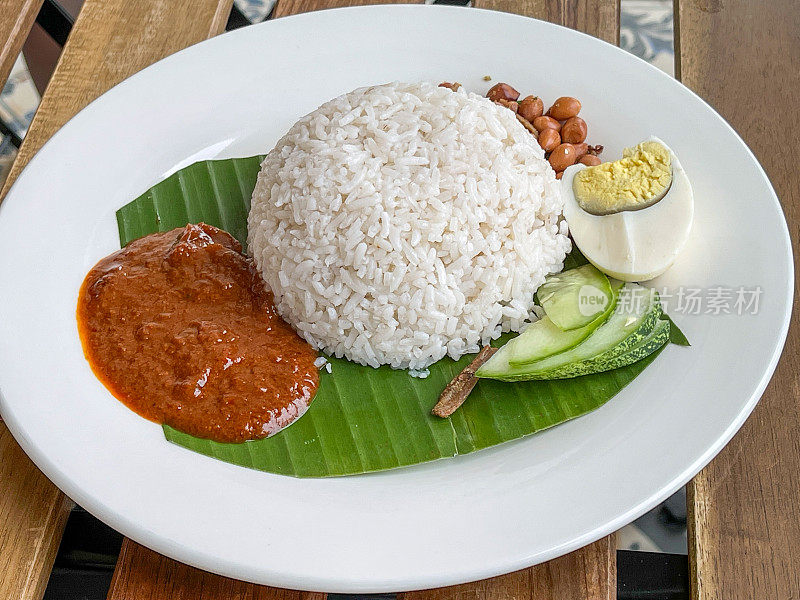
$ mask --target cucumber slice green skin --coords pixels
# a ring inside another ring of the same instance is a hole
[[[566,379],[599,372],[607,371],[629,365],[645,358],[660,349],[669,341],[670,325],[668,321],[659,320],[650,333],[637,344],[626,352],[613,358],[600,360],[600,358],[569,365],[561,369],[556,369],[544,375],[534,377],[534,379],[543,380]]]
[[[607,276],[591,264],[587,264],[582,266],[549,276],[537,291],[537,296],[542,307],[547,315],[558,328],[568,331],[584,327],[596,321],[602,322],[607,308],[612,301],[613,295],[612,288]],[[592,295],[604,296],[605,301],[602,306],[598,304],[596,312],[588,314],[581,313],[580,304],[583,299],[581,294],[587,287],[593,290]]]
[[[615,308],[622,282],[615,282],[611,284],[612,298],[602,316],[584,327],[568,331],[564,331],[557,327],[547,315],[531,325],[517,337],[509,341],[501,350],[509,353],[508,362],[513,367],[521,367],[573,348],[588,337],[591,333],[605,321]]]
[[[659,321],[663,316],[663,311],[658,293],[652,289],[653,297],[653,303],[650,310],[645,316],[640,325],[636,330],[617,345],[604,352],[591,360],[595,361],[599,364],[610,361],[626,353],[636,346],[640,341],[651,333],[657,325]]]
[[[565,369],[573,365],[602,357],[602,361],[609,361],[623,354],[634,347],[652,331],[662,312],[658,294],[653,290],[634,284],[626,284],[619,294],[630,293],[635,313],[618,302],[617,307],[610,317],[585,340],[573,348],[523,367],[513,367],[508,361],[508,352],[499,351],[476,372],[477,377],[514,381],[548,378],[553,371]]]

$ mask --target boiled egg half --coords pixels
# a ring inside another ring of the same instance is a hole
[[[623,159],[594,166],[574,165],[565,170],[562,178],[565,200],[564,215],[575,243],[587,259],[601,271],[615,278],[626,281],[645,281],[660,275],[670,267],[686,243],[692,227],[694,209],[693,192],[688,178],[675,153],[660,139],[652,137],[638,145],[624,150]]]

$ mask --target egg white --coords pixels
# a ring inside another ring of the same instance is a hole
[[[575,243],[587,259],[600,270],[610,276],[626,281],[647,281],[665,272],[673,263],[688,240],[694,217],[694,201],[692,188],[687,175],[674,152],[660,139],[652,137],[647,141],[654,141],[669,149],[671,159],[673,180],[669,189],[662,199],[645,208],[625,211],[608,215],[594,215],[582,209],[575,197],[573,190],[574,176],[586,166],[580,164],[572,166],[565,170],[562,179],[565,200],[564,215]]]

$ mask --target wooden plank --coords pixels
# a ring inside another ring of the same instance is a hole
[[[163,57],[223,31],[228,17],[232,0],[139,0],[132,2],[125,0],[87,0],[77,20],[9,176],[0,199],[24,166],[45,142],[70,118],[88,103],[119,82]]]
[[[800,403],[800,333],[797,328],[800,310],[795,302],[792,325],[781,362],[759,405],[740,431],[727,446],[688,486],[690,556],[696,600],[741,600],[755,598],[787,599],[800,597]],[[800,111],[796,100],[800,89],[800,4],[795,0],[752,2],[748,0],[676,0],[676,70],[683,82],[712,104],[743,137],[766,170],[782,202],[793,239],[795,264],[800,264],[797,242],[800,237],[800,180],[795,163],[782,149],[795,147],[800,136]],[[800,289],[795,277],[795,296]]]
[[[428,599],[443,600],[467,598],[483,599],[502,598],[512,599],[553,600],[579,599],[586,600],[613,600],[616,596],[616,549],[614,536],[609,536],[587,547],[548,563],[499,577],[464,585],[400,594],[401,600],[419,600]],[[475,6],[518,13],[548,20],[581,30],[616,44],[619,39],[619,6],[617,0],[475,0]],[[275,10],[278,15],[290,14],[285,10],[290,6],[295,10],[310,10],[333,5],[367,4],[372,2],[315,2],[311,0],[280,0]]]
[[[619,0],[474,0],[473,4],[477,7],[513,13],[521,14],[555,23],[590,34],[615,45],[619,45]]]
[[[42,4],[44,0],[0,0],[0,90],[4,86],[11,71],[13,65],[28,35]]]
[[[402,3],[398,0],[278,0],[273,12],[273,18],[288,16],[296,14],[318,10],[343,7],[384,4],[393,4]],[[407,3],[420,3],[424,0],[403,0]]]
[[[616,597],[616,552],[614,536],[609,536],[587,547],[554,561],[510,574],[470,584],[402,594],[404,600],[475,598],[530,598],[534,600],[578,598],[585,599],[612,599]],[[578,2],[571,0],[475,0],[474,6],[518,13],[555,22],[587,32],[617,45],[619,38],[619,6],[617,0],[585,0]],[[290,14],[289,9],[299,12],[334,5],[366,4],[371,2],[315,2],[311,0],[279,0],[275,15]]]
[[[108,596],[108,600],[161,600],[166,597],[175,600],[226,600],[230,599],[253,600],[325,600],[326,594],[291,590],[251,584],[211,574],[162,556],[126,538],[117,564]],[[273,18],[319,9],[371,3],[357,0],[335,0],[316,2],[312,0],[279,0],[273,12]]]
[[[234,598],[244,600],[324,600],[327,594],[290,590],[252,584],[210,574],[162,556],[126,538],[116,568],[108,596],[108,600],[160,600],[167,597],[173,600],[226,600]],[[319,9],[371,3],[358,0],[331,0],[327,2],[315,2],[311,0],[279,0],[273,12],[273,18]]]
[[[4,424],[0,421],[0,598],[31,600],[42,598],[72,503],[53,485],[47,480],[28,458],[13,438]]]
[[[108,596],[109,600],[275,600],[324,600],[325,594],[288,590],[255,585],[211,574],[164,557],[130,540],[125,539]]]
[[[528,569],[473,583],[425,591],[402,594],[399,600],[459,600],[466,598],[478,600],[500,598],[515,600],[616,600],[616,549],[615,536],[611,535],[563,557]],[[590,34],[616,44],[619,38],[619,4],[614,0],[586,0],[579,2],[572,0],[474,0],[476,7],[515,12],[561,24]]]
[[[188,45],[202,40],[223,30],[230,10],[231,0],[87,0],[74,28],[20,151],[0,199],[30,158],[59,127],[89,102],[123,79],[155,61]],[[19,448],[4,425],[0,423],[0,565],[0,597],[18,600],[38,600],[43,594],[71,504],[38,470]]]
[[[400,593],[397,600],[499,600],[616,600],[616,546],[612,535],[582,549],[546,563],[512,573],[472,583],[416,592]]]

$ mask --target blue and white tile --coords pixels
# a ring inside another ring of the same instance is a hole
[[[20,138],[24,136],[32,119],[39,102],[39,96],[28,71],[24,59],[21,54],[15,62],[10,75],[0,94],[0,119]],[[4,180],[16,155],[16,150],[9,139],[0,135],[0,186]]]
[[[257,23],[266,19],[269,15],[277,0],[235,0],[235,5],[244,16],[252,23]]]
[[[15,62],[10,75],[0,94],[0,117],[7,126],[19,137],[23,137],[32,119],[39,101],[39,95],[28,71],[24,58],[21,54]]]
[[[669,74],[674,76],[673,14],[673,0],[622,0],[621,5],[620,28],[620,46],[624,49],[656,66]]]

